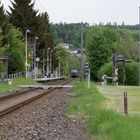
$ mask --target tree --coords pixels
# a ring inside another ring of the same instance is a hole
[[[9,64],[9,72],[22,71],[26,70],[25,69],[25,44],[23,38],[22,32],[20,32],[18,28],[17,30],[16,28],[12,26],[11,31],[10,38],[10,42],[9,40],[10,44],[8,50],[8,55],[10,59]]]
[[[116,33],[117,33],[119,37],[119,41],[115,43],[117,44],[115,46],[114,44],[114,49],[115,53],[120,54],[121,54],[128,59],[138,60],[137,50],[138,50],[137,48],[138,44],[138,40],[136,40],[136,34],[138,38],[138,32],[134,31],[132,31],[125,29],[117,29]]]
[[[107,27],[108,28],[103,27],[99,26],[101,27],[96,27],[89,29],[88,33],[87,34],[87,53],[90,64],[91,71],[91,75],[92,79],[97,80],[97,73],[100,67],[105,63],[109,61],[109,57],[111,56],[113,49],[114,44],[117,40],[117,35],[116,35],[114,30],[111,30],[111,29]]]
[[[79,57],[75,55],[68,55],[67,59],[68,69],[69,70],[68,73],[69,71],[68,76],[70,74],[70,70],[74,68],[76,68],[79,76],[80,74],[80,57]]]
[[[60,23],[58,24],[52,24],[51,27],[53,32],[54,40],[54,44],[56,45],[60,43],[67,43],[71,44],[76,48],[80,48],[81,32],[81,23],[69,23],[71,24],[64,23]],[[85,27],[90,26],[86,23],[83,23],[84,28],[87,28]]]
[[[13,25],[21,29],[24,34],[27,29],[29,29],[31,32],[29,36],[30,36],[30,41],[33,45],[35,36],[37,36],[39,39],[39,45],[37,42],[37,56],[41,58],[44,57],[46,57],[47,52],[47,48],[49,48],[53,49],[53,39],[50,28],[49,18],[47,12],[37,15],[38,11],[37,11],[33,9],[34,5],[34,3],[30,0],[14,0],[14,2],[12,2],[13,7],[10,7],[11,13],[9,13],[10,21]],[[46,52],[44,53],[42,55],[42,52]]]
[[[2,6],[0,1],[0,26],[2,26],[4,22],[6,17],[4,11],[3,4]]]
[[[9,64],[8,69],[10,74],[11,73],[17,71],[24,71],[25,59],[25,44],[23,38],[22,32],[20,31],[11,24],[7,22],[6,21],[3,25],[3,29],[2,27],[3,33],[2,31],[3,36],[0,35],[0,37],[3,37],[1,38],[0,39],[1,41],[2,39],[2,46],[0,50],[3,56],[4,55],[9,57]]]
[[[43,13],[37,16],[37,22],[35,26],[36,26],[36,33],[40,40],[40,43],[38,47],[38,54],[41,58],[42,56],[42,51],[43,49],[46,53],[47,52],[47,48],[51,48],[49,49],[53,50],[53,39],[50,27],[49,18],[47,12],[46,12],[44,13]]]
[[[126,71],[126,76],[125,74],[126,78],[125,83],[127,85],[138,85],[138,62],[129,62],[131,63],[127,63],[125,67]],[[105,64],[99,69],[98,74],[99,79],[101,79],[102,75],[106,74],[107,76],[111,77],[112,75],[112,62],[111,64],[110,62]],[[119,85],[122,84],[123,84],[123,76],[122,63],[119,63],[119,72],[118,70],[119,76]],[[112,80],[107,81],[111,83],[112,83]]]
[[[10,20],[11,23],[15,26],[20,28],[23,32],[24,34],[26,30],[29,29],[35,33],[34,30],[35,32],[34,24],[36,23],[36,19],[37,11],[33,9],[34,5],[33,1],[32,3],[31,0],[14,0],[14,2],[11,1],[12,5],[12,7],[10,7],[11,12],[8,12]]]
[[[57,60],[54,60],[58,62],[54,65],[57,65],[54,67],[58,67],[58,65],[60,62],[61,74],[66,75],[68,75],[69,71],[68,63],[67,58],[68,58],[68,54],[67,50],[61,47],[61,45],[57,45],[54,49],[55,54],[56,58],[55,59]]]

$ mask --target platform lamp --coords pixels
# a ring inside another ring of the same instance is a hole
[[[52,56],[53,50],[51,50],[50,53],[50,71],[52,74]]]
[[[27,79],[28,75],[27,73],[28,67],[28,52],[27,51],[28,43],[27,36],[28,38],[28,33],[32,32],[31,31],[27,29],[26,31],[25,38],[26,43],[25,46],[26,44],[25,49],[26,58],[25,63],[26,77]]]
[[[47,48],[47,75],[49,72],[49,52],[50,48]]]
[[[40,39],[36,36],[34,40],[34,79],[36,79],[36,44],[37,40],[38,40]]]

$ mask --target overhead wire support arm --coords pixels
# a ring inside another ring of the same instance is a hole
[[[81,58],[80,71],[80,78],[82,82],[83,79],[83,23],[81,23]]]

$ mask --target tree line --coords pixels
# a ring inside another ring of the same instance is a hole
[[[24,71],[25,67],[25,35],[27,30],[30,30],[30,33],[28,35],[28,41],[30,46],[33,46],[36,35],[39,39],[39,40],[37,44],[37,56],[41,58],[43,57],[47,57],[46,54],[48,53],[41,53],[43,52],[47,52],[47,48],[53,49],[53,38],[51,30],[51,26],[47,12],[43,13],[39,13],[38,11],[34,9],[34,4],[35,3],[30,0],[13,0],[15,1],[11,1],[12,6],[10,8],[9,6],[10,11],[5,11],[4,7],[3,6],[0,1],[0,57],[4,56],[8,56],[9,58],[9,67],[8,65],[9,72],[22,71]],[[30,54],[30,50],[28,46],[29,51],[28,51]]]
[[[53,34],[54,42],[55,45],[59,43],[66,43],[73,44],[73,47],[76,48],[80,48],[81,34],[81,23],[59,23],[55,24],[51,24],[51,29]],[[91,25],[90,25],[87,23],[82,23],[84,28],[84,40],[86,41],[86,38],[85,38],[87,30],[90,27],[97,27],[102,26],[114,29],[116,28],[129,30],[133,32],[134,33],[133,35],[136,40],[138,40],[138,36],[137,32],[134,32],[139,30],[139,25],[125,25],[123,22],[122,25],[117,25],[117,23],[111,24],[110,22],[106,24],[106,25],[102,23]],[[86,47],[86,42],[85,44]]]
[[[86,54],[87,60],[90,64],[91,72],[91,78],[96,81],[102,80],[101,79],[102,74],[106,74],[111,77],[112,75],[112,70],[113,68],[108,66],[112,66],[112,54],[121,55],[126,59],[132,60],[130,64],[126,64],[126,75],[127,79],[126,84],[133,84],[137,85],[138,83],[138,52],[139,30],[139,26],[137,25],[125,25],[124,23],[121,25],[117,25],[117,23],[114,24],[108,23],[105,25],[101,23],[99,25],[95,24],[94,25],[90,25],[86,23],[82,23],[84,24],[84,46]],[[54,36],[54,40],[55,44],[64,42],[67,43],[72,43],[75,49],[76,48],[80,48],[81,36],[81,23],[74,24],[72,23],[69,24],[65,23],[61,23],[59,24],[55,24],[51,25]],[[120,62],[119,75],[120,73],[119,82],[122,83],[122,77],[123,79],[122,72],[122,65]],[[136,68],[135,70],[133,69]]]

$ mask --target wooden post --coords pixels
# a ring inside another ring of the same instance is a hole
[[[127,96],[127,92],[124,92],[124,112],[126,116],[128,113],[128,101],[127,98],[128,100]]]

